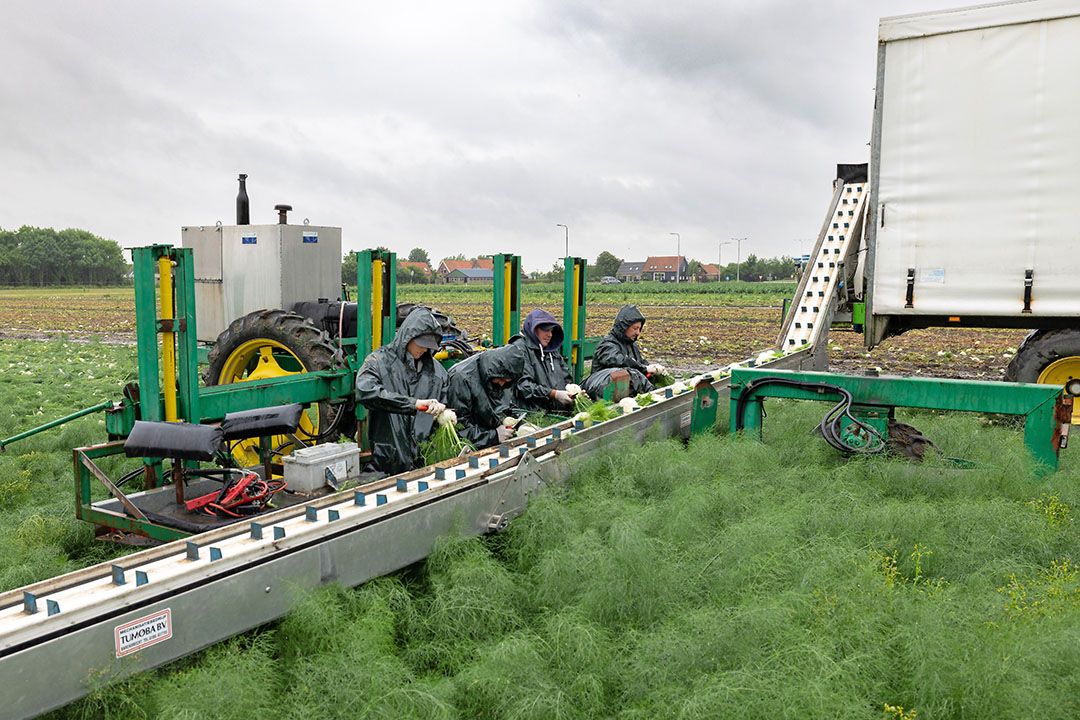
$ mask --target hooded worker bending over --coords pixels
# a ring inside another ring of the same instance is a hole
[[[396,474],[421,466],[419,443],[427,439],[434,429],[434,419],[446,406],[447,372],[432,356],[438,350],[442,336],[441,326],[429,309],[418,307],[408,315],[389,344],[377,349],[364,360],[356,379],[356,399],[368,410],[369,434],[375,468],[387,474]]]
[[[565,389],[571,377],[561,350],[564,335],[562,327],[551,314],[541,309],[536,309],[528,314],[522,325],[522,332],[510,339],[510,345],[519,348],[524,358],[524,369],[521,377],[514,386],[514,396],[518,406],[530,411],[566,412],[574,401]]]
[[[514,383],[520,379],[524,364],[523,352],[518,345],[508,345],[479,353],[453,366],[449,372],[448,404],[457,414],[459,435],[478,449],[495,445],[510,439],[516,431],[504,424],[504,418],[522,415],[524,410],[515,407],[512,389]]]
[[[636,343],[645,323],[645,318],[635,305],[626,305],[619,310],[612,329],[597,346],[592,362],[592,371],[583,384],[583,390],[595,399],[602,395],[606,386],[611,382],[611,373],[617,370],[626,370],[630,376],[630,392],[634,395],[652,390],[653,386],[648,377],[652,373],[663,372],[664,367],[654,364],[646,364]]]

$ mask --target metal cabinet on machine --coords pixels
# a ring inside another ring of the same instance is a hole
[[[339,297],[341,290],[341,229],[336,227],[275,224],[274,225],[186,226],[182,228],[182,246],[194,249],[198,342],[213,342],[232,321],[248,313],[265,308],[289,308],[294,302]]]

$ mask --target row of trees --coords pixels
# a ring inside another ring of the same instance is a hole
[[[759,258],[751,252],[741,263],[737,268],[737,263],[730,263],[721,268],[720,279],[735,279],[737,271],[741,280],[754,282],[758,281],[783,280],[793,278],[796,273],[796,264],[793,258],[785,256],[774,258]]]
[[[426,273],[419,268],[403,266],[399,261],[397,269],[397,283],[412,283],[421,284],[434,282],[433,267],[431,273]],[[342,282],[349,285],[354,285],[357,280],[357,255],[350,252],[345,255],[342,262]],[[427,263],[430,268],[430,262],[427,252],[420,248],[414,248],[407,257],[408,262]],[[381,246],[376,249],[387,252],[387,248]]]
[[[761,281],[789,279],[795,276],[796,266],[794,259],[785,256],[777,258],[759,258],[751,253],[738,267],[734,262],[726,265],[720,269],[720,280],[734,280],[737,274],[741,280],[754,282]],[[595,261],[588,266],[588,280],[595,281],[608,276],[615,276],[623,260],[604,250],[597,257]],[[549,272],[532,272],[530,278],[540,280],[562,282],[564,271],[562,262],[557,262]],[[696,276],[704,263],[698,260],[689,259],[687,274],[688,278]]]
[[[0,230],[0,285],[115,285],[124,282],[129,268],[123,257],[122,249],[115,241],[106,239],[84,230],[74,229],[58,230],[25,226],[13,231]]]

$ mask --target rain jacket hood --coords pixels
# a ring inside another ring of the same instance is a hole
[[[387,346],[395,356],[405,359],[412,359],[408,354],[407,347],[410,342],[419,336],[427,334],[435,335],[441,338],[443,334],[442,327],[431,311],[425,308],[418,307],[409,314],[397,330],[394,338]]]
[[[510,344],[520,348],[524,357],[524,369],[520,380],[515,384],[514,395],[519,405],[525,409],[558,412],[566,412],[566,408],[560,405],[550,398],[551,389],[562,390],[572,380],[561,348],[564,335],[562,327],[550,313],[541,309],[536,309],[529,313],[522,325],[522,333],[511,338]],[[545,324],[552,325],[552,340],[542,348],[536,334],[536,327]]]
[[[537,326],[547,324],[552,326],[552,337],[550,342],[541,349],[547,353],[558,351],[561,347],[564,337],[563,329],[556,319],[548,312],[542,309],[535,309],[527,315],[522,325],[522,335],[528,339],[535,346],[540,347],[539,340],[535,334]]]
[[[449,374],[448,405],[457,413],[459,434],[479,449],[497,444],[498,440],[496,430],[506,416],[518,416],[524,411],[516,405],[512,390],[514,383],[521,375],[524,365],[524,353],[518,345],[513,344],[481,352],[452,367]],[[489,382],[494,378],[505,378],[512,381],[505,387],[498,387]]]
[[[524,368],[524,357],[520,349],[512,345],[508,345],[481,352],[477,359],[477,370],[480,379],[485,386],[491,386],[490,380],[494,378],[503,378],[513,381],[520,377]]]
[[[606,385],[610,382],[611,370],[624,369],[630,373],[630,390],[634,394],[651,390],[652,386],[647,377],[647,366],[636,341],[632,341],[626,337],[625,332],[635,322],[645,323],[645,318],[635,305],[626,305],[619,310],[611,331],[597,346],[592,363],[592,372],[583,384],[583,388],[590,396],[595,398],[602,394]]]
[[[617,314],[610,334],[625,342],[630,342],[626,337],[625,333],[628,328],[636,322],[641,322],[643,328],[646,319],[636,306],[632,305],[626,305],[621,308]]]
[[[435,398],[445,403],[447,398],[447,372],[428,352],[417,361],[407,352],[408,343],[419,335],[428,334],[442,335],[441,325],[427,308],[417,308],[407,316],[391,342],[373,352],[364,361],[356,379],[356,398],[369,412],[369,439],[372,445],[373,463],[377,469],[388,474],[403,472],[420,465],[419,443],[429,437],[434,428],[434,417],[425,413],[416,413],[416,400]]]

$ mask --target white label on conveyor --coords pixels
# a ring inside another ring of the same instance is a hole
[[[338,481],[344,481],[347,477],[347,461],[343,459],[334,463],[331,469],[335,477]]]
[[[122,657],[172,637],[171,609],[167,608],[154,614],[137,619],[116,627],[114,631],[116,658]]]

